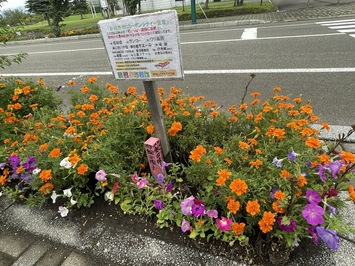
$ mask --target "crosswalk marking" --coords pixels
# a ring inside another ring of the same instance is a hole
[[[245,29],[241,37],[241,39],[256,39],[257,37],[257,28],[248,28],[246,29]]]
[[[330,21],[320,22],[316,22],[316,24],[327,27],[330,29],[337,30],[338,32],[345,33],[354,33],[355,31],[355,19],[345,19],[343,20]],[[355,38],[355,34],[350,34],[348,35],[354,38]]]

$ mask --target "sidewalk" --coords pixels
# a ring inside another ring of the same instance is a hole
[[[180,240],[174,238],[179,228],[175,229],[175,233],[164,230],[165,237],[156,237],[160,229],[150,227],[140,217],[130,217],[129,223],[123,223],[115,209],[119,207],[99,202],[89,209],[78,210],[71,212],[67,218],[61,218],[56,209],[50,206],[41,209],[25,207],[18,203],[13,203],[1,196],[0,201],[0,266],[54,266],[58,265],[67,266],[136,265],[231,265],[245,265],[238,260],[239,254],[235,254],[234,259],[215,255],[212,251],[192,246],[194,242],[187,238]],[[196,25],[189,25],[190,22],[181,22],[181,31],[195,28],[218,27],[233,25],[244,25],[285,21],[302,21],[323,18],[335,18],[346,16],[355,15],[355,3],[290,11],[222,18],[206,20],[198,20]],[[340,238],[340,248],[335,253],[324,246],[317,247],[303,243],[295,252],[287,266],[322,266],[326,265],[351,266],[355,260],[355,244]],[[355,205],[349,202],[342,215],[355,226]],[[355,152],[355,144],[347,144],[346,149]],[[87,38],[100,37],[98,35],[74,37],[77,38]],[[35,40],[37,41],[55,41],[59,39]],[[170,241],[166,240],[170,232],[171,236]],[[74,39],[72,36],[64,39]],[[348,236],[354,240],[355,236]],[[263,265],[254,263],[251,265]]]

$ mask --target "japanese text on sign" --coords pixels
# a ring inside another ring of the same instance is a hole
[[[116,79],[142,79],[146,80],[163,79],[183,79],[183,71],[182,69],[177,14],[175,10],[170,10],[149,14],[126,17],[119,20],[113,19],[100,21],[99,25],[111,65],[114,75]]]

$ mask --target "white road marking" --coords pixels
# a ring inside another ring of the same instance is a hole
[[[328,21],[316,22],[316,24],[330,24],[335,23],[350,22],[355,22],[355,19],[346,19],[344,20]]]
[[[341,20],[326,22],[316,22],[316,24],[327,27],[330,29],[337,30],[337,31],[342,33],[355,32],[355,19],[350,19],[346,20]],[[354,37],[353,33],[348,36]]]
[[[257,28],[246,28],[243,33],[241,37],[241,39],[246,39],[244,40],[253,39],[257,39]]]
[[[185,70],[184,73],[186,75],[200,75],[223,74],[249,74],[253,73],[258,74],[269,74],[292,73],[350,73],[355,72],[355,67],[350,67],[346,68],[310,68],[272,69],[236,69],[214,70]],[[69,72],[37,73],[17,73],[1,74],[0,76],[7,77],[15,76],[16,77],[38,76],[42,77],[47,76],[103,76],[112,75],[112,71],[104,71],[102,72]]]
[[[328,27],[331,29],[343,29],[354,28],[355,26],[355,24],[351,24],[353,25],[344,25],[340,26]]]

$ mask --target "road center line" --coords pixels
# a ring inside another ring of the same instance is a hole
[[[280,69],[236,69],[214,70],[185,70],[184,73],[186,75],[202,75],[225,74],[264,74],[299,73],[350,73],[355,72],[355,67],[349,67],[347,68],[302,68]],[[72,72],[34,73],[15,73],[1,74],[0,77],[24,77],[33,76],[37,77],[54,76],[72,76],[70,77],[79,76],[104,76],[113,75],[111,71],[105,71],[101,72]]]

